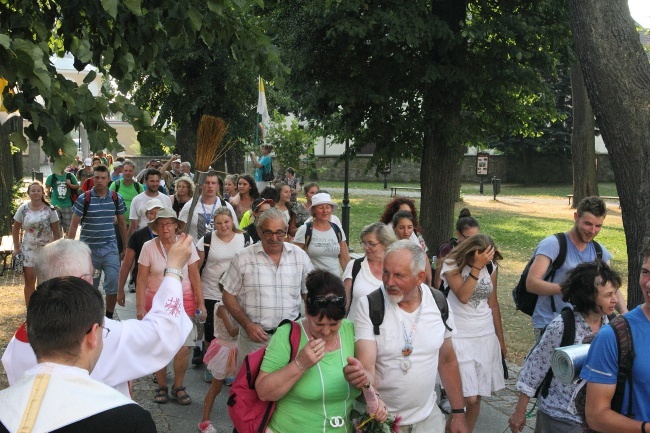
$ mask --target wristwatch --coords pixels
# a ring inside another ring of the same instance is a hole
[[[466,407],[462,407],[464,408],[456,409],[451,409],[450,413],[451,412],[453,414],[465,414],[466,412]]]

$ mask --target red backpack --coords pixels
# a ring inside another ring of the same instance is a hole
[[[269,423],[277,404],[275,401],[264,401],[260,400],[255,389],[255,384],[266,350],[266,346],[246,356],[240,369],[231,387],[227,404],[230,417],[237,433],[264,433]],[[294,360],[299,349],[301,333],[300,325],[296,322],[284,319],[279,326],[290,323],[292,328],[289,337],[291,351],[289,363]]]

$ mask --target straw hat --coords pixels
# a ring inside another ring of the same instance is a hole
[[[156,234],[158,234],[156,230],[157,224],[158,219],[172,219],[178,224],[177,233],[183,230],[186,224],[186,223],[178,219],[176,212],[171,209],[163,207],[158,212],[156,218],[148,223],[148,227]]]
[[[331,196],[327,193],[318,193],[312,196],[312,203],[309,209],[310,211],[313,207],[324,204],[328,204],[332,206],[332,212],[335,212],[339,206],[334,202],[332,201]]]

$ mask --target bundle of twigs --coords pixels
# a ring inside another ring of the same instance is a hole
[[[228,125],[223,119],[210,115],[203,115],[200,122],[197,133],[196,164],[197,171],[207,171],[210,165],[215,161],[215,157],[222,141],[228,130]]]
[[[216,160],[215,156],[224,137],[228,129],[228,125],[223,119],[209,115],[202,115],[197,134],[196,161],[196,170],[194,180],[197,186],[194,191],[192,202],[189,211],[185,232],[188,233],[195,209],[201,192],[201,188],[206,179],[207,171],[212,163]]]

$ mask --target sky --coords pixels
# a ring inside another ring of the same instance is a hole
[[[650,0],[628,0],[628,2],[631,14],[634,19],[645,28],[650,28]]]

